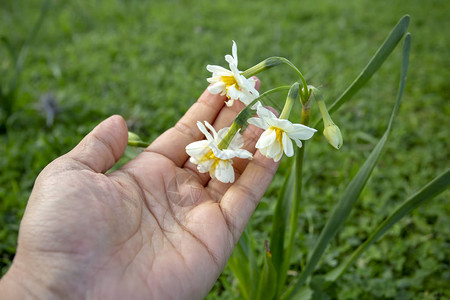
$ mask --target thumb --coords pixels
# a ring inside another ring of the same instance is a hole
[[[105,120],[98,125],[87,135],[83,139],[75,148],[64,156],[64,158],[69,158],[82,165],[82,169],[87,168],[99,173],[103,173],[110,169],[114,164],[123,154],[127,145],[128,135],[127,136],[128,130],[124,119],[118,115],[114,115]]]

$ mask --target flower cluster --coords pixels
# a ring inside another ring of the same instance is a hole
[[[265,130],[262,134],[257,143],[256,146],[264,156],[271,158],[275,161],[279,161],[284,153],[289,157],[293,156],[294,152],[293,144],[291,140],[293,140],[299,148],[303,146],[301,140],[307,140],[311,138],[317,130],[301,124],[292,124],[289,120],[277,118],[274,113],[262,106],[260,102],[257,102],[254,107],[257,109],[257,114],[260,118],[250,118],[247,122]]]
[[[209,173],[210,177],[225,183],[232,183],[235,179],[233,164],[233,158],[252,159],[252,153],[242,148],[245,142],[239,131],[248,123],[264,130],[255,146],[261,154],[277,162],[282,158],[284,152],[289,158],[294,155],[294,142],[297,147],[302,148],[302,141],[310,139],[317,130],[302,124],[295,124],[289,121],[288,118],[294,102],[299,96],[299,83],[295,83],[290,87],[288,96],[285,102],[283,110],[279,117],[261,104],[264,94],[260,96],[255,87],[256,81],[250,76],[284,62],[294,68],[302,80],[303,88],[300,94],[300,103],[309,110],[309,98],[313,92],[317,92],[318,97],[314,94],[316,98],[326,126],[324,134],[334,148],[340,148],[342,144],[342,138],[338,127],[331,121],[319,91],[313,87],[307,87],[303,76],[298,69],[285,59],[274,57],[267,59],[244,72],[239,71],[238,67],[237,46],[233,40],[232,55],[226,55],[225,60],[229,63],[230,71],[218,65],[208,65],[207,70],[212,72],[212,76],[206,80],[212,84],[208,87],[209,93],[227,96],[226,105],[231,106],[237,99],[247,105],[236,118],[231,127],[222,128],[218,132],[207,122],[196,122],[199,129],[207,139],[194,142],[186,146],[186,151],[190,158],[190,162],[197,165],[197,170],[201,173]],[[256,110],[256,116],[252,117],[254,110]]]
[[[225,183],[234,182],[234,170],[232,166],[233,163],[232,158],[237,157],[247,159],[252,159],[252,154],[246,150],[240,148],[245,144],[242,136],[237,132],[226,149],[220,149],[219,144],[222,140],[229,129],[229,127],[222,128],[218,133],[206,120],[205,122],[206,128],[201,122],[197,122],[198,129],[205,135],[206,140],[193,142],[186,147],[186,151],[189,156],[191,156],[190,161],[198,166],[196,167],[200,173],[204,173],[209,172],[211,178],[216,178],[220,181]],[[213,135],[209,133],[206,127],[211,131]]]
[[[225,103],[229,106],[233,104],[235,100],[239,100],[247,105],[260,95],[255,88],[256,81],[252,78],[245,78],[238,69],[237,45],[233,40],[232,55],[226,55],[225,60],[229,63],[230,71],[218,65],[207,65],[207,70],[212,72],[212,76],[206,80],[213,85],[208,86],[208,91],[213,94],[226,95],[229,100]]]

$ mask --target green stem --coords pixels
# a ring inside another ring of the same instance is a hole
[[[326,107],[326,105],[323,99],[323,97],[318,89],[313,88],[313,94],[316,101],[318,105],[324,123],[324,127],[326,127],[334,124],[334,122],[332,120]]]
[[[218,145],[218,147],[220,150],[227,149],[234,137],[241,127],[237,122],[233,122],[230,128],[225,136],[220,142]]]
[[[283,57],[270,57],[241,73],[244,77],[248,78],[270,68],[274,67],[283,63],[287,65],[293,69],[297,74],[300,77],[303,87],[300,93],[301,97],[302,103],[306,103],[308,100],[311,93],[308,88],[306,81],[303,75],[299,69],[291,62],[287,59]]]
[[[304,153],[305,145],[298,150],[295,157],[295,178],[295,183],[294,198],[292,203],[290,219],[289,225],[290,227],[288,243],[285,253],[283,265],[281,271],[279,275],[280,279],[278,282],[279,286],[284,285],[286,279],[287,273],[290,263],[292,251],[294,244],[297,231],[299,210],[299,204],[301,199],[302,185],[302,173],[304,157]],[[308,126],[309,121],[310,111],[310,100],[302,106],[301,124]]]
[[[145,148],[149,146],[149,143],[146,143],[142,141],[128,141],[128,146],[141,147]]]
[[[273,59],[273,57],[269,57],[252,67],[242,72],[242,75],[247,78],[248,78],[257,74],[261,72],[269,69],[283,63],[281,60]]]

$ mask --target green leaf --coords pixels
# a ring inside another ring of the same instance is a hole
[[[7,37],[2,35],[1,37],[0,35],[0,41],[5,47],[10,55],[12,60],[15,61],[16,61],[16,52],[14,48]]]
[[[354,261],[370,246],[375,242],[396,223],[413,210],[428,200],[433,198],[447,189],[450,184],[450,169],[449,169],[434,179],[430,182],[418,192],[407,200],[399,207],[385,220],[381,223],[363,244],[362,244],[342,263],[338,267],[334,269],[325,276],[326,281],[331,282],[336,281]]]
[[[274,214],[272,220],[272,228],[270,242],[270,247],[272,254],[272,261],[278,277],[276,285],[277,285],[279,291],[284,285],[284,281],[287,275],[281,273],[285,252],[284,246],[285,242],[285,237],[288,225],[289,214],[292,201],[294,195],[295,177],[295,164],[289,163],[290,167],[287,172],[284,182],[278,194],[278,196]]]
[[[373,74],[377,71],[392,52],[406,32],[409,25],[410,17],[405,14],[400,20],[380,47],[359,75],[352,83],[338,98],[330,107],[328,111],[330,114],[339,109],[343,104],[349,100],[369,81]],[[320,121],[320,119],[315,122],[313,127],[317,127]]]
[[[365,162],[356,175],[352,180],[346,189],[342,197],[338,203],[321,233],[310,255],[307,263],[299,278],[296,282],[286,293],[282,298],[290,297],[296,294],[306,281],[309,276],[311,275],[329,243],[330,243],[349,215],[353,205],[359,196],[374,168],[391,131],[393,121],[398,111],[405,85],[408,66],[411,40],[409,32],[405,38],[402,56],[402,61],[400,83],[397,100],[389,121],[386,131]]]
[[[251,231],[249,226],[249,229],[245,230],[244,232],[244,236],[245,236],[247,240],[248,256],[249,260],[250,278],[250,284],[251,282],[250,289],[251,287],[250,294],[250,299],[254,299],[254,296],[257,292],[257,288],[259,277],[260,270],[258,266],[256,258],[256,254],[253,245],[253,240],[252,231]]]
[[[234,249],[233,253],[228,262],[228,265],[237,279],[238,281],[238,285],[241,291],[244,298],[246,299],[250,299],[250,292],[249,288],[251,287],[249,279],[250,279],[249,262],[242,243],[243,243],[242,238],[241,238]]]
[[[238,284],[241,291],[245,299],[252,299],[256,291],[258,281],[258,275],[259,271],[256,260],[254,251],[251,240],[251,235],[248,231],[249,226],[247,226],[237,244],[228,262],[228,265],[238,280]]]
[[[279,275],[278,284],[278,292],[277,296],[281,296],[281,288],[284,287],[284,283],[286,279],[288,269],[290,265],[291,257],[293,249],[295,242],[298,224],[298,220],[300,203],[301,199],[303,166],[304,152],[306,146],[306,142],[302,148],[298,149],[297,153],[296,153],[293,164],[295,164],[294,180],[295,182],[294,187],[293,200],[291,204],[290,214],[289,219],[289,230],[287,246],[285,252],[283,261]]]
[[[229,296],[232,297],[233,300],[238,300],[242,299],[238,297],[238,295],[232,293],[233,289],[231,285],[225,276],[220,276],[219,278],[220,282],[223,286],[226,291],[230,291],[230,292]],[[209,295],[208,295],[206,299],[209,299]],[[215,299],[217,298],[212,298],[212,297],[210,298]]]
[[[275,296],[276,290],[276,271],[272,262],[272,255],[268,246],[268,241],[265,241],[266,252],[265,253],[263,269],[261,274],[255,299],[260,299],[264,300],[271,299]]]
[[[46,15],[49,10],[51,2],[50,0],[46,0],[41,9],[40,14],[38,19],[34,25],[27,39],[22,46],[16,58],[15,65],[15,70],[12,78],[9,84],[9,88],[7,94],[5,98],[6,101],[1,104],[6,113],[6,119],[10,116],[14,109],[14,102],[16,93],[19,87],[20,76],[26,59],[29,48],[32,43],[36,37],[45,19]],[[8,39],[2,38],[3,42],[8,45]]]
[[[313,290],[308,286],[305,286],[301,287],[296,295],[296,300],[311,300],[313,296]]]

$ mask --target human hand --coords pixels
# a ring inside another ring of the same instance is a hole
[[[230,125],[243,105],[239,100],[231,107],[224,106],[225,98],[206,91],[175,126],[164,133],[139,155],[117,171],[105,174],[122,155],[127,145],[127,126],[121,117],[113,116],[101,123],[70,152],[49,164],[37,178],[20,227],[17,252],[11,268],[0,282],[0,296],[10,299],[20,298],[109,299],[198,299],[205,296],[216,281],[249,219],[279,165],[255,152],[254,144],[262,131],[251,125],[242,133],[246,141],[244,148],[255,154],[253,160],[234,159],[236,181],[231,185],[210,179],[208,172],[201,175],[189,160],[185,150],[186,145],[203,137],[195,122],[206,120],[217,129]]]

